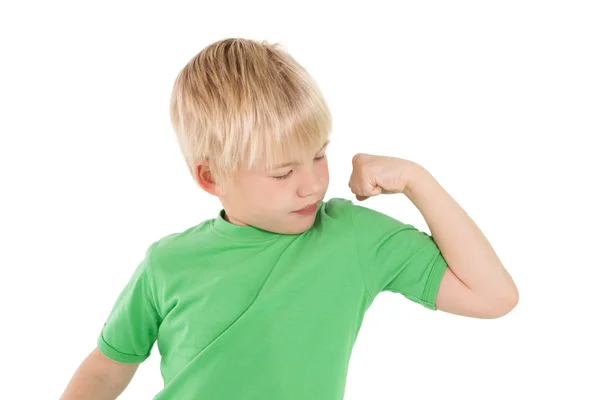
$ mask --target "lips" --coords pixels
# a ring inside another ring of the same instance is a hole
[[[308,205],[305,207],[295,211],[293,212],[300,212],[310,210],[316,207],[319,203],[318,201],[317,201],[313,203]]]

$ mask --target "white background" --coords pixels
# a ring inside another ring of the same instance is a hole
[[[560,1],[293,2],[86,2],[4,2],[0,9],[0,174],[1,358],[3,367],[0,399],[58,399],[81,360],[91,351],[111,306],[151,242],[215,216],[221,205],[198,188],[189,177],[169,123],[168,103],[174,77],[188,60],[212,41],[237,36],[280,43],[315,76],[330,105],[335,122],[329,154],[332,182],[327,196],[352,198],[347,186],[353,154],[360,151],[412,159],[425,166],[466,210],[485,233],[520,288],[520,304],[509,316],[495,320],[476,320],[428,310],[392,293],[381,294],[367,313],[351,359],[345,399],[540,399],[555,395],[562,399],[600,399],[599,377],[599,216],[600,52],[600,14],[595,2]],[[162,387],[156,347],[120,399],[151,399]],[[427,231],[423,217],[405,197],[397,195],[371,199],[365,204]]]

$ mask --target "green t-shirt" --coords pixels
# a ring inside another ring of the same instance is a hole
[[[383,291],[394,292],[435,311],[435,297],[447,264],[431,236],[383,214],[342,199],[333,199],[321,204],[313,227],[299,235],[283,235],[228,223],[221,216],[201,223],[183,232],[167,236],[152,244],[127,285],[118,298],[98,338],[99,349],[108,357],[121,363],[139,363],[147,359],[156,340],[161,357],[161,371],[165,386],[154,399],[269,400],[343,400],[350,355],[365,313],[377,294]]]

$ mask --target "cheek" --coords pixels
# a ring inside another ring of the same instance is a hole
[[[286,189],[287,186],[285,181],[281,181],[270,178],[266,179],[262,179],[255,181],[251,188],[248,190],[252,192],[252,198],[262,204],[271,205],[271,207],[279,201],[277,200],[285,197]]]
[[[329,176],[328,163],[327,158],[325,158],[319,167],[318,172],[319,170],[319,176],[321,177],[321,181],[328,183],[329,181]]]
[[[235,187],[231,191],[231,197],[235,199],[236,203],[240,203],[244,206],[255,207],[257,203],[261,203],[264,202],[265,197],[269,192],[268,181],[266,182],[258,177],[249,175],[241,178],[235,183]]]

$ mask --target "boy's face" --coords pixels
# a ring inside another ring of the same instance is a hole
[[[220,196],[228,221],[233,224],[254,226],[264,230],[284,234],[296,234],[304,232],[312,226],[315,220],[317,207],[324,197],[329,183],[329,176],[327,160],[325,153],[326,144],[320,149],[315,149],[314,158],[306,160],[296,159],[287,160],[287,165],[280,165],[271,171],[263,168],[243,169],[236,174],[231,185],[229,185],[225,195]]]

